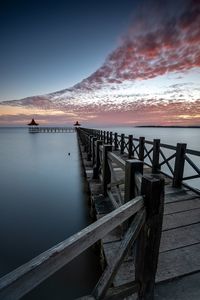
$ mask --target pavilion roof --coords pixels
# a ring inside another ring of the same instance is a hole
[[[32,119],[30,123],[29,122],[28,126],[38,126],[39,124],[34,121],[36,120]]]

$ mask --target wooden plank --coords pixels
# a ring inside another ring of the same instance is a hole
[[[165,215],[163,221],[163,230],[166,230],[178,227],[185,226],[191,224],[198,223],[200,220],[200,209],[196,209],[196,210],[189,211],[177,213],[172,214],[168,215]]]
[[[188,274],[195,272],[200,270],[200,244],[196,244],[174,250],[160,253],[158,263],[158,267],[156,277],[156,283],[175,278]],[[133,280],[135,271],[134,265],[129,262],[124,262],[121,266],[113,282],[115,288],[116,287],[125,284],[129,283]]]
[[[120,241],[122,239],[123,227],[124,226],[118,226],[118,227],[114,229],[114,230],[110,232],[102,239],[103,247],[106,247],[106,245],[110,245],[115,244],[114,242]]]
[[[113,286],[116,287],[125,284],[129,283],[135,279],[135,267],[133,263],[129,261],[124,261],[126,262],[123,262],[118,271],[113,281]]]
[[[167,251],[191,245],[200,242],[200,223],[196,223],[198,224],[195,224],[170,230],[169,230],[162,232],[160,251],[161,252]]]
[[[106,259],[107,265],[112,264],[112,263],[115,259],[118,254],[119,246],[120,248],[121,241],[118,240],[111,243],[112,242],[103,244],[104,254]],[[133,261],[133,257],[132,253],[128,253],[124,260],[125,261]]]
[[[200,270],[200,244],[196,244],[190,246],[171,251],[160,253],[158,265],[157,275],[156,278],[156,282],[160,282],[166,280],[167,280],[178,277],[183,275],[192,273]]]
[[[136,300],[137,296],[138,295],[135,295],[130,298],[126,298],[131,295],[137,291],[139,287],[138,284],[133,281],[131,282],[127,284],[122,285],[118,287],[110,288],[107,293],[104,299],[105,300],[119,300],[123,299],[130,300]]]
[[[196,194],[189,194],[185,192],[180,193],[179,191],[178,193],[174,193],[170,195],[166,195],[165,198],[165,203],[177,202],[180,201],[193,199],[198,197],[197,196]]]
[[[125,160],[124,160],[119,156],[118,156],[116,152],[112,152],[108,153],[108,158],[113,161],[117,165],[124,170],[125,170]]]
[[[96,195],[91,198],[93,198],[93,202],[95,206],[96,213],[99,214],[107,214],[114,210],[115,208],[112,203],[107,196],[107,198],[105,198],[101,193],[100,195]]]
[[[96,194],[102,194],[102,184],[98,182],[95,182],[95,180],[93,180],[89,182],[90,189],[91,193],[95,195]]]
[[[114,211],[95,222],[71,237],[51,248],[25,264],[0,279],[0,298],[5,300],[10,299],[19,299],[51,275],[64,266],[70,261],[92,245],[116,227],[133,215],[143,207],[143,197],[138,197],[130,201]]]
[[[172,186],[168,186],[166,187],[165,188],[165,195],[166,195],[179,192],[185,192],[189,190],[182,187],[180,188],[176,188]]]
[[[194,198],[196,199],[191,199],[183,201],[169,203],[165,204],[164,209],[164,215],[169,214],[170,214],[178,212],[190,210],[200,208],[200,199],[198,198]]]

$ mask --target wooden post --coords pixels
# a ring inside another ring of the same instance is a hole
[[[112,145],[113,141],[113,134],[114,133],[110,132],[110,145]]]
[[[160,139],[154,139],[153,142],[153,160],[152,169],[152,173],[158,173],[159,169],[160,171],[159,160],[159,156],[160,152],[159,154],[160,148]]]
[[[91,143],[92,145],[92,140],[93,136],[91,135],[90,135],[86,138],[88,138],[88,142],[87,153],[87,160],[90,161],[91,161],[92,153],[92,147]]]
[[[103,192],[104,196],[107,196],[107,186],[111,181],[111,174],[108,162],[108,156],[107,158],[108,151],[112,151],[112,146],[110,145],[103,145],[103,161],[102,176],[102,180]]]
[[[99,148],[101,144],[102,146],[103,142],[102,140],[97,140],[95,143],[96,147],[95,151],[96,155],[94,156],[96,156],[96,160],[95,164],[93,168],[93,179],[98,179],[99,177],[99,173],[100,165],[101,161],[100,163],[100,157],[99,150],[100,152]]]
[[[129,135],[128,140],[128,158],[131,159],[132,157],[133,142],[133,135]]]
[[[114,136],[114,150],[118,150],[118,135],[115,131]]]
[[[109,144],[109,131],[107,131],[106,136],[106,143]]]
[[[101,137],[100,130],[98,130],[97,133],[97,139],[99,140]]]
[[[106,131],[103,131],[103,143],[107,142],[106,141]]]
[[[103,131],[101,129],[100,134],[100,139],[103,140]]]
[[[182,183],[183,174],[184,172],[185,156],[187,144],[182,143],[178,143],[176,149],[176,155],[174,171],[173,186],[174,187],[180,187]]]
[[[124,139],[125,135],[123,134],[121,134],[121,152],[120,150],[121,154],[124,154],[124,146],[125,140]]]
[[[157,268],[161,235],[162,231],[162,227],[164,204],[164,179],[156,179],[148,177],[143,177],[142,184],[142,193],[144,196],[144,200],[146,211],[146,221],[141,231],[136,244],[135,272],[135,279],[140,287],[138,293],[138,300],[154,300],[154,293],[155,279]]]
[[[144,149],[145,137],[139,137],[139,160],[143,161],[144,159]]]
[[[92,140],[92,165],[94,166],[96,160],[95,155],[95,142],[97,139],[97,137],[93,137]]]
[[[135,177],[136,173],[140,173],[143,174],[143,162],[140,161],[135,159],[130,159],[132,160],[126,160],[125,169],[125,192],[124,201],[125,203],[129,201],[138,195],[136,189],[135,181]]]

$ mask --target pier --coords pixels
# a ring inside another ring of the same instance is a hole
[[[32,126],[27,129],[29,129],[29,133],[71,133],[75,131],[75,128],[73,127],[52,127],[36,126]]]
[[[186,144],[179,143],[175,146],[164,144],[158,139],[151,141],[147,140],[143,137],[137,138],[107,131],[84,128],[76,128],[84,170],[90,193],[90,212],[95,220],[92,224],[76,234],[48,250],[0,279],[0,299],[19,299],[95,243],[99,249],[102,268],[102,275],[90,295],[83,295],[82,299],[123,299],[127,297],[147,300],[154,299],[154,290],[156,284],[200,272],[200,190],[191,185],[191,180],[200,178],[200,170],[197,163],[200,157],[200,151],[188,149]],[[193,172],[185,173],[186,165]]]

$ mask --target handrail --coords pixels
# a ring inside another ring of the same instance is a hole
[[[121,168],[124,170],[125,170],[125,160],[123,159],[119,156],[112,152],[109,152],[108,154],[108,158],[115,163]]]
[[[111,142],[112,145],[116,151],[115,155],[116,163],[121,159],[117,158],[120,157],[119,152],[123,155],[122,161],[127,159],[125,155],[128,155],[128,158],[135,158],[143,161],[146,166],[152,168],[152,173],[159,173],[163,174],[172,179],[172,183],[174,187],[179,187],[185,183],[184,181],[198,178],[200,168],[195,160],[195,157],[200,157],[200,151],[189,149],[186,148],[186,144],[179,144],[179,143],[175,146],[164,143],[160,143],[160,140],[155,140],[151,141],[144,138],[136,138],[132,135],[127,136],[127,135],[115,133],[110,132],[110,136],[112,133],[112,137],[111,141],[106,138],[107,143]],[[186,160],[189,164],[188,167],[196,173],[191,175],[185,174],[185,164]],[[98,135],[99,137],[103,136],[101,131],[90,129],[86,129],[87,133]],[[187,187],[196,192],[199,193],[198,190],[193,187],[190,180],[190,186],[188,183]],[[166,150],[171,150],[175,152],[172,154],[168,151],[163,151]],[[112,153],[109,157],[114,159],[114,154]],[[188,158],[188,154],[194,156],[194,158]],[[109,136],[109,132],[105,132],[107,137]],[[150,150],[149,147],[148,146],[152,145],[152,148]]]
[[[19,299],[30,291],[73,259],[79,255],[85,250],[102,238],[108,233],[128,219],[144,207],[143,197],[139,196],[118,208],[77,233],[48,250],[39,255],[35,258],[6,275],[0,279],[0,299],[8,300],[9,299]]]

